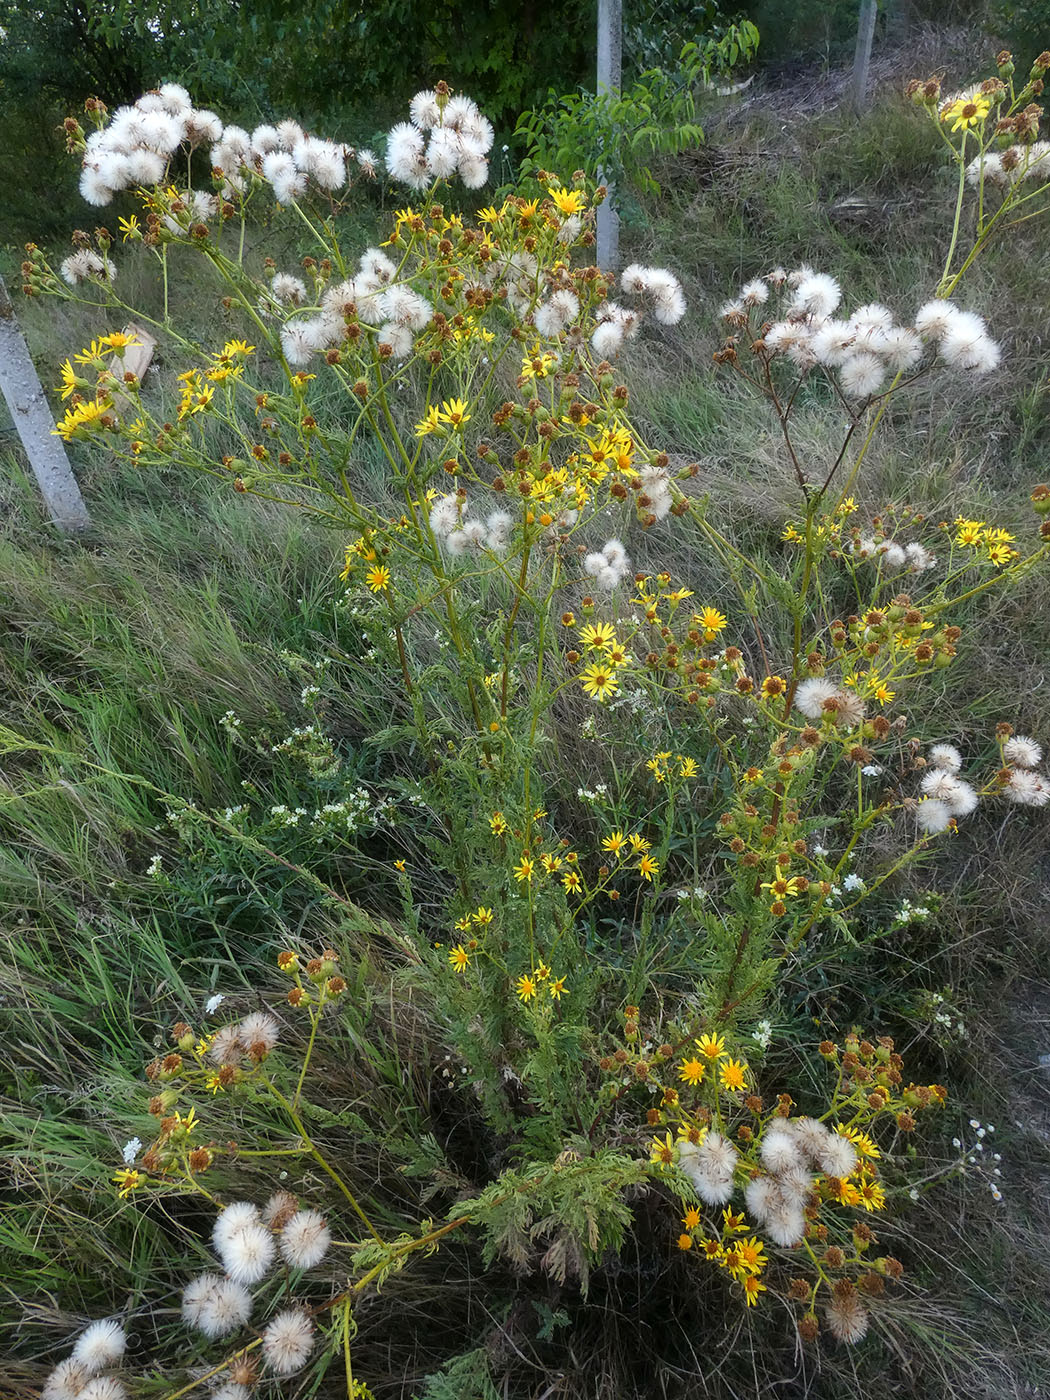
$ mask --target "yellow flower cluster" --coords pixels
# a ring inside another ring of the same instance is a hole
[[[1018,552],[1013,546],[1014,536],[1002,528],[986,526],[985,522],[956,517],[955,524],[954,542],[956,546],[967,547],[983,552],[992,563],[1000,567],[1020,557]]]

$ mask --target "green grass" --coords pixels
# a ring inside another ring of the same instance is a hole
[[[401,1173],[410,1142],[434,1132],[459,1189],[479,1148],[437,1080],[442,1030],[391,991],[392,925],[401,915],[396,886],[375,875],[394,850],[376,843],[363,868],[337,850],[316,858],[324,880],[368,912],[357,919],[303,878],[212,832],[190,860],[164,818],[173,799],[218,811],[242,801],[251,782],[261,805],[304,802],[317,788],[272,752],[231,741],[222,717],[234,709],[245,731],[279,738],[303,721],[304,663],[331,658],[323,719],[354,774],[385,782],[412,769],[396,738],[374,742],[398,712],[361,653],[360,627],[340,604],[341,539],[296,514],[175,473],[141,474],[96,458],[79,464],[95,527],[83,544],[54,537],[14,454],[0,539],[0,722],[54,752],[0,754],[0,857],[6,999],[0,1005],[3,1159],[14,1204],[0,1227],[0,1319],[18,1333],[17,1355],[0,1372],[20,1396],[38,1385],[61,1340],[87,1318],[172,1293],[203,1218],[177,1201],[140,1212],[116,1207],[107,1180],[125,1139],[150,1132],[140,1074],[172,1023],[219,989],[246,1008],[278,994],[272,956],[290,940],[337,945],[352,968],[362,1016],[322,1050],[319,1099],[346,1116],[336,1141],[389,1219],[417,1190]],[[1006,1202],[964,1180],[923,1200],[886,1234],[928,1302],[899,1301],[868,1352],[797,1362],[780,1317],[740,1316],[705,1274],[688,1316],[668,1316],[683,1292],[684,1262],[668,1254],[655,1213],[640,1204],[635,1267],[602,1272],[586,1305],[572,1289],[496,1275],[492,1294],[515,1305],[497,1316],[470,1286],[481,1256],[468,1245],[444,1249],[430,1268],[391,1281],[385,1308],[362,1310],[360,1344],[379,1396],[502,1394],[500,1378],[524,1363],[523,1395],[563,1377],[568,1397],[676,1394],[747,1395],[768,1377],[825,1398],[884,1394],[1022,1396],[1047,1373],[1048,1250],[1034,1198],[1049,1162],[1030,1079],[1047,1005],[1044,871],[1050,849],[1043,815],[977,816],[921,879],[944,896],[938,922],[851,949],[815,947],[792,966],[782,999],[789,1046],[856,1021],[893,1028],[922,1074],[948,1082],[954,1101],[933,1139],[935,1159],[972,1114],[999,1124]],[[684,270],[693,312],[665,346],[640,346],[630,366],[633,402],[648,434],[700,468],[715,520],[764,559],[776,560],[793,490],[770,416],[711,365],[719,304],[744,276],[803,259],[841,278],[854,301],[879,298],[904,313],[937,282],[948,191],[927,129],[914,112],[888,97],[862,123],[836,112],[788,128],[771,111],[709,129],[709,146],[674,166],[627,253]],[[907,501],[938,521],[963,513],[1027,528],[1026,492],[1042,474],[1050,433],[1039,339],[1050,252],[1037,231],[995,249],[966,296],[1009,342],[1005,368],[975,395],[931,378],[892,411],[857,494],[863,511]],[[987,737],[998,718],[1050,739],[1050,698],[1043,683],[1050,633],[1044,577],[969,609],[960,656],[916,726],[928,738]],[[22,320],[45,372],[100,328],[86,316],[32,304]],[[677,536],[674,573],[726,611],[736,597],[697,534]],[[952,986],[969,1035],[946,1049],[914,1009],[918,991]],[[814,401],[799,414],[798,439],[818,461],[838,450],[824,407]],[[214,324],[215,289],[181,284],[197,328]],[[423,1378],[469,1347],[478,1348],[443,1390]],[[225,1125],[246,1138],[267,1116],[256,1103]],[[128,298],[157,291],[127,258]],[[871,205],[859,223],[834,212],[846,194]],[[541,1305],[566,1312],[566,1329],[543,1336]],[[696,1339],[719,1357],[717,1373],[697,1376]],[[422,890],[425,918],[436,918],[442,895],[438,878]],[[574,768],[550,794],[567,807],[581,774]],[[664,558],[657,533],[637,545],[641,564]],[[178,878],[159,882],[145,873],[157,852]],[[237,1179],[264,1193],[269,1178],[255,1168]],[[384,490],[378,463],[363,462],[372,491]],[[171,1315],[157,1324],[167,1343],[177,1334]]]

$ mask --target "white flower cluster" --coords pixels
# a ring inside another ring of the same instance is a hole
[[[1004,789],[1006,797],[1015,804],[1034,807],[1044,807],[1050,800],[1050,778],[1036,770],[1043,758],[1043,747],[1032,738],[1015,734],[1003,745],[1003,760],[1011,772]]]
[[[1003,188],[1010,188],[1031,179],[1037,179],[1042,182],[1050,181],[1050,141],[1037,141],[1027,145],[1014,145],[1001,152],[987,152],[975,158],[969,165],[966,172],[968,183],[975,187],[979,186],[982,180]]]
[[[794,705],[807,719],[828,722],[846,729],[856,728],[864,719],[865,707],[862,699],[853,691],[839,686],[825,676],[809,677],[799,683],[795,692]]]
[[[911,542],[906,545],[900,545],[895,540],[878,539],[868,535],[862,535],[847,546],[847,550],[855,560],[875,562],[879,567],[893,573],[904,571],[919,573],[933,568],[937,562],[936,557],[919,542]]]
[[[464,95],[442,97],[430,89],[415,94],[410,104],[409,121],[396,124],[388,134],[385,164],[391,176],[415,190],[425,190],[437,179],[448,179],[458,175],[468,189],[480,189],[488,180],[488,155],[494,140],[494,129],[472,99]]]
[[[752,1179],[744,1190],[747,1208],[776,1244],[787,1247],[799,1243],[805,1232],[805,1210],[815,1187],[815,1169],[830,1177],[846,1178],[856,1169],[857,1152],[849,1138],[830,1130],[817,1119],[802,1117],[797,1119],[775,1118],[763,1134],[759,1155],[768,1172]]]
[[[233,1202],[220,1212],[211,1239],[226,1274],[205,1273],[192,1280],[183,1291],[182,1312],[185,1322],[211,1339],[227,1336],[248,1323],[255,1302],[249,1289],[267,1276],[279,1251],[286,1264],[295,1269],[313,1268],[323,1260],[331,1244],[331,1235],[323,1216],[315,1210],[299,1209],[297,1198],[282,1190],[274,1194],[262,1212],[250,1202]],[[303,1367],[315,1344],[315,1327],[306,1310],[293,1306],[274,1315],[262,1333],[262,1354],[270,1370],[281,1377],[293,1374]],[[220,1392],[226,1400],[242,1400],[238,1393],[245,1388],[231,1382]]]
[[[927,768],[919,784],[923,795],[917,807],[917,819],[920,830],[927,834],[935,834],[945,831],[954,820],[971,814],[978,805],[978,795],[975,789],[959,775],[962,765],[962,756],[953,745],[939,744],[930,749]]]
[[[958,1137],[952,1138],[952,1146],[961,1153],[959,1166],[964,1172],[967,1167],[977,1167],[979,1172],[983,1174],[993,1199],[999,1203],[1003,1198],[1000,1185],[1002,1157],[1000,1153],[987,1153],[985,1141],[988,1135],[995,1135],[995,1125],[983,1125],[977,1118],[971,1118],[968,1125],[975,1133],[975,1141],[972,1146],[968,1146]]]
[[[931,912],[930,908],[924,905],[916,906],[907,898],[903,898],[901,905],[895,916],[895,922],[901,924],[907,924],[914,921],[920,921],[928,917]]]
[[[673,274],[665,269],[644,267],[633,263],[621,275],[621,288],[625,293],[639,297],[657,321],[666,325],[676,325],[686,312],[686,301],[680,284]],[[625,342],[637,333],[643,314],[639,309],[625,307],[610,301],[603,304],[597,315],[597,325],[591,337],[592,348],[603,360],[617,355]]]
[[[113,1319],[105,1319],[90,1324],[77,1340],[70,1356],[59,1362],[45,1381],[40,1400],[126,1400],[127,1392],[119,1379],[104,1373],[118,1366],[125,1352],[127,1340],[125,1330]]]
[[[847,318],[836,316],[843,294],[835,278],[804,265],[789,274],[782,268],[744,285],[738,297],[724,304],[720,314],[733,325],[746,325],[754,308],[765,304],[771,289],[780,293],[779,318],[772,321],[761,338],[767,355],[785,357],[803,371],[818,366],[835,373],[845,396],[862,400],[880,391],[891,377],[916,367],[924,357],[924,341],[934,343],[942,360],[956,369],[983,374],[999,365],[1000,349],[989,337],[983,319],[944,300],[932,301],[921,307],[912,326],[897,325],[890,309],[876,302],[859,307]]]
[[[370,151],[356,151],[348,145],[309,136],[295,120],[259,126],[251,134],[236,125],[225,125],[213,111],[195,108],[187,89],[170,82],[113,112],[107,125],[87,137],[79,190],[86,201],[98,208],[109,204],[117,192],[131,187],[156,185],[165,178],[171,157],[183,144],[192,149],[210,143],[210,162],[223,178],[222,196],[227,199],[245,190],[252,174],[267,180],[279,202],[286,203],[305,194],[311,181],[320,189],[332,193],[347,184],[347,162],[352,160],[365,175],[375,175],[375,158]],[[189,213],[200,222],[218,213],[218,202],[212,195],[202,192],[188,201]]]
[[[604,783],[598,783],[594,789],[590,789],[582,787],[577,788],[577,795],[578,799],[592,803],[598,803],[603,802],[607,799],[608,793],[607,785]]]
[[[595,584],[601,588],[611,590],[618,586],[631,567],[630,560],[621,542],[613,537],[604,546],[602,550],[586,554],[583,565],[584,574],[594,579]]]
[[[435,499],[429,514],[430,528],[437,542],[453,557],[460,557],[473,550],[483,549],[501,555],[508,546],[514,523],[511,514],[502,510],[493,510],[483,522],[466,516],[467,501],[454,493]]]

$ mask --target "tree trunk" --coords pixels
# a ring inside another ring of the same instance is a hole
[[[868,88],[870,60],[877,13],[877,0],[861,0],[853,73],[853,106],[859,112],[867,108],[869,99]]]

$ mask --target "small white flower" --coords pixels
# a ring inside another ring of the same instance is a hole
[[[854,873],[850,873],[843,879],[843,888],[850,892],[863,889],[865,888],[865,883],[861,876]]]
[[[225,1000],[224,994],[217,993],[208,998],[204,1006],[205,1013],[209,1015],[214,1014],[219,1007]]]
[[[122,1150],[122,1157],[125,1164],[129,1166],[133,1164],[142,1148],[142,1141],[136,1136],[126,1142]]]

